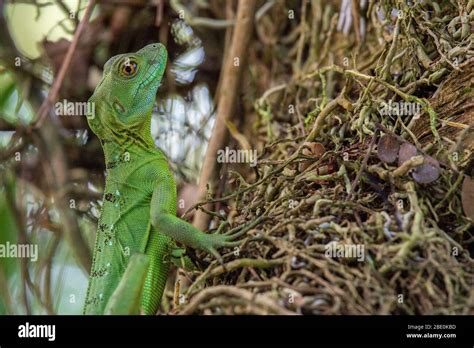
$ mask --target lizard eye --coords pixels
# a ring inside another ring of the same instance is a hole
[[[132,77],[137,74],[138,68],[138,64],[133,60],[127,59],[121,64],[120,69],[120,71],[123,76],[128,77]]]

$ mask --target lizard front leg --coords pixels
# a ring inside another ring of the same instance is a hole
[[[222,263],[222,259],[217,249],[224,247],[232,247],[240,245],[241,241],[235,240],[246,233],[246,229],[231,233],[221,234],[208,234],[201,231],[182,219],[176,217],[176,192],[173,179],[171,177],[157,182],[152,196],[150,213],[152,224],[159,232],[189,247],[197,249],[203,250],[213,255]]]

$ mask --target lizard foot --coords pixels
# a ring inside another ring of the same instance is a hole
[[[238,246],[242,244],[243,240],[239,238],[246,234],[250,230],[256,226],[261,222],[267,218],[262,216],[248,223],[243,226],[239,226],[228,231],[224,233],[220,233],[228,223],[226,222],[221,224],[216,232],[212,234],[207,234],[203,237],[202,244],[202,249],[208,252],[214,256],[218,260],[221,265],[223,265],[223,260],[220,254],[217,250],[223,247],[234,247]]]

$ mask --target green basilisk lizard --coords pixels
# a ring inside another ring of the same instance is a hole
[[[107,170],[102,209],[98,224],[93,261],[84,308],[84,314],[155,314],[159,306],[167,278],[170,262],[192,265],[191,260],[179,253],[184,250],[176,247],[175,240],[186,246],[206,251],[220,260],[218,248],[238,246],[241,242],[237,240],[248,228],[230,232],[207,234],[175,216],[177,200],[175,181],[169,169],[165,155],[155,147],[151,132],[151,116],[156,94],[165,70],[167,58],[167,50],[161,43],[148,45],[135,53],[122,54],[112,57],[105,65],[102,79],[88,102],[95,104],[95,113],[87,115],[90,129],[99,137],[103,148]]]

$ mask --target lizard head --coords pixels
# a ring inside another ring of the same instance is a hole
[[[164,73],[167,59],[167,50],[161,43],[155,43],[146,46],[135,53],[120,54],[109,59],[104,66],[103,77],[89,100],[94,106],[95,113],[88,116],[88,122],[93,132],[102,140],[122,140],[128,133],[136,137],[142,135],[149,138],[150,130],[151,114],[155,100],[156,93]]]

